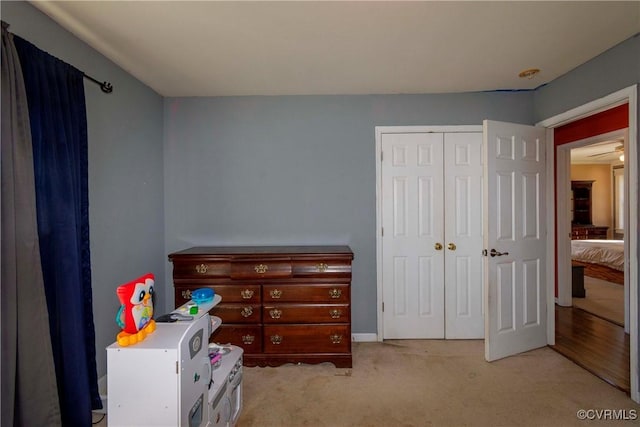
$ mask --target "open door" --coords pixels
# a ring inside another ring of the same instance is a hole
[[[546,172],[545,139],[546,128],[542,128],[502,122],[483,121],[484,153],[484,214],[485,296],[485,359],[491,361],[547,345],[546,216],[545,176]]]

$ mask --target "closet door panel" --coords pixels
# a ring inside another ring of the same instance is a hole
[[[385,134],[382,139],[383,158],[382,165],[382,186],[383,264],[384,338],[444,338],[444,279],[443,250],[435,247],[443,244],[443,230],[444,214],[442,209],[443,193],[443,133],[406,133],[402,134]]]
[[[482,282],[483,277],[481,252],[482,248],[482,179],[483,175],[482,158],[482,133],[447,133],[444,137],[444,152],[445,178],[444,182],[445,240],[445,269],[446,285],[445,289],[446,309],[445,334],[446,338],[483,338],[484,328]]]

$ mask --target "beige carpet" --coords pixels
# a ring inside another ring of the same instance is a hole
[[[627,395],[597,378],[549,348],[540,349],[491,363],[484,361],[484,341],[405,340],[380,343],[353,343],[354,365],[352,369],[335,369],[332,364],[308,365],[287,365],[276,368],[244,368],[244,408],[237,426],[286,427],[394,426],[557,426],[636,425],[637,421],[580,421],[575,414],[581,409],[619,409],[640,411],[640,406],[629,399]]]
[[[573,305],[595,315],[613,322],[624,327],[624,286],[587,276],[584,276],[584,283],[586,294],[586,298],[572,298]]]

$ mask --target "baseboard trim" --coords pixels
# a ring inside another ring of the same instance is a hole
[[[377,334],[373,333],[359,333],[357,334],[352,334],[352,341],[355,342],[376,342],[378,341],[377,336]]]

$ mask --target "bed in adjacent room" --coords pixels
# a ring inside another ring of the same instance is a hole
[[[571,257],[573,262],[577,262],[585,267],[584,275],[620,284],[624,284],[624,240],[571,240]]]

